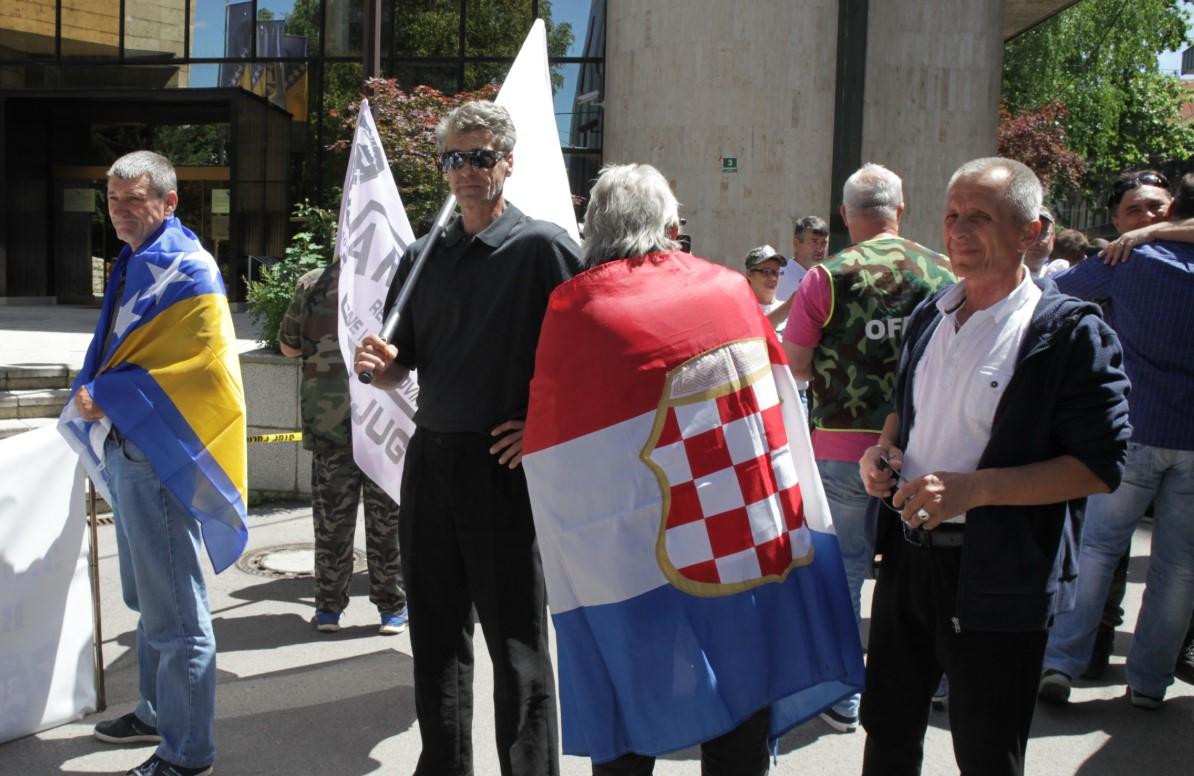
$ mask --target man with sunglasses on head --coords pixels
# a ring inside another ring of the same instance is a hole
[[[1101,259],[1108,265],[1113,266],[1128,259],[1134,248],[1155,240],[1164,240],[1194,243],[1194,220],[1167,218],[1172,202],[1168,181],[1164,175],[1154,170],[1125,171],[1114,178],[1106,203],[1110,219],[1119,236],[1103,250]],[[1116,630],[1123,622],[1124,612],[1122,605],[1126,590],[1130,551],[1124,551],[1112,573],[1101,619],[1091,648],[1089,661],[1080,674],[1083,678],[1095,680],[1102,678],[1108,668]],[[1178,659],[1177,675],[1185,681],[1194,683],[1194,618],[1192,618],[1187,636]],[[1046,697],[1065,695],[1062,688],[1045,686]],[[1062,286],[1065,293],[1075,293]]]
[[[841,211],[853,245],[808,271],[793,297],[783,344],[795,379],[809,381],[813,449],[837,535],[856,618],[860,620],[862,584],[872,571],[874,554],[874,521],[868,516],[869,498],[858,477],[857,462],[864,449],[874,444],[886,416],[892,411],[892,389],[904,324],[914,308],[936,289],[955,280],[945,257],[898,235],[904,207],[901,178],[879,164],[865,164],[844,183]],[[859,696],[854,694],[821,714],[823,721],[839,733],[857,730]]]
[[[1021,775],[1049,624],[1059,604],[1061,583],[1074,575],[1074,536],[1067,502],[1114,489],[1119,483],[1128,433],[1126,379],[1116,338],[1094,305],[1061,294],[1050,281],[1032,278],[1022,259],[1040,232],[1041,185],[1031,170],[1013,159],[983,158],[962,165],[948,181],[943,235],[958,283],[941,289],[917,308],[908,321],[895,387],[895,411],[887,417],[877,444],[864,451],[858,471],[872,497],[891,496],[899,515],[885,511],[877,545],[884,558],[874,592],[861,720],[867,733],[862,774],[919,774],[931,694],[943,671],[948,674],[950,727],[957,764],[966,775]]]
[[[1108,598],[1115,568],[1130,548],[1133,533],[1148,504],[1153,503],[1153,542],[1144,596],[1126,668],[1129,697],[1135,707],[1158,709],[1176,670],[1182,672],[1189,657],[1190,612],[1194,607],[1194,423],[1189,411],[1194,402],[1194,367],[1187,335],[1194,327],[1194,245],[1162,239],[1134,250],[1129,265],[1114,266],[1088,261],[1054,278],[1062,292],[1105,304],[1107,320],[1124,344],[1124,365],[1133,385],[1130,403],[1133,429],[1124,481],[1116,492],[1091,498],[1084,523],[1076,608],[1059,617],[1051,634],[1039,691],[1044,700],[1068,702],[1072,676],[1090,663],[1106,628],[1107,610],[1122,601],[1122,590]],[[1170,224],[1194,217],[1194,176],[1187,174],[1168,210]]]
[[[505,107],[477,100],[451,111],[437,126],[443,174],[460,207],[460,217],[447,228],[424,267],[391,344],[368,335],[356,350],[355,372],[373,371],[376,386],[396,385],[409,369],[418,369],[420,391],[415,433],[407,450],[401,488],[399,528],[402,568],[407,588],[417,713],[422,745],[416,776],[472,775],[473,610],[482,627],[494,670],[495,729],[501,774],[537,776],[559,774],[555,695],[548,645],[544,582],[521,458],[529,385],[541,323],[551,290],[580,271],[579,246],[558,226],[529,218],[503,197],[503,185],[514,169],[515,128]],[[408,247],[386,302],[391,306],[426,237]]]

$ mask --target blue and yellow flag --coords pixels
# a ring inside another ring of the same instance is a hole
[[[58,426],[78,453],[100,491],[105,491],[103,441],[112,425],[137,445],[152,463],[160,479],[199,522],[212,565],[218,573],[236,561],[246,545],[247,463],[244,398],[234,331],[221,275],[213,258],[203,248],[197,237],[172,215],[135,253],[126,245],[114,266],[94,338],[72,390],[85,386],[107,417],[97,422],[85,422],[70,401],[64,410]]]

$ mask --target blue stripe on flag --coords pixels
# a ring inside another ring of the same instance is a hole
[[[652,755],[675,751],[724,734],[763,707],[772,706],[771,733],[774,738],[863,687],[862,652],[834,535],[811,532],[816,559],[810,565],[794,569],[783,583],[769,584],[724,597],[697,597],[666,586],[616,604],[584,607],[553,616],[559,647],[560,695],[564,752],[604,762],[629,752]],[[828,596],[806,595],[805,590],[828,592]]]

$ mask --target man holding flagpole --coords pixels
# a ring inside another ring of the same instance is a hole
[[[394,386],[410,369],[418,369],[420,389],[415,431],[406,454],[401,487],[400,550],[408,598],[417,713],[423,746],[416,775],[472,774],[472,610],[477,613],[493,663],[497,747],[502,775],[558,774],[559,768],[554,685],[548,647],[544,581],[521,461],[528,389],[540,327],[550,291],[579,271],[578,247],[563,228],[527,217],[503,197],[503,187],[514,168],[515,128],[505,107],[480,101],[465,104],[448,114],[437,127],[443,173],[460,206],[460,216],[445,231],[425,265],[391,344],[371,335],[364,338],[355,353],[355,372],[373,372],[376,387]],[[386,304],[391,306],[426,237],[408,247]]]
[[[178,202],[176,175],[170,161],[154,152],[138,151],[119,158],[108,171],[107,206],[118,237],[126,243],[114,267],[95,335],[59,425],[114,511],[122,591],[126,604],[140,615],[135,638],[140,698],[134,712],[95,725],[95,738],[108,743],[159,743],[154,756],[128,773],[137,776],[203,776],[212,772],[216,663],[216,648],[200,555],[202,538],[217,573],[233,563],[247,542],[245,407],[231,318],[219,269],[196,237],[174,215]]]

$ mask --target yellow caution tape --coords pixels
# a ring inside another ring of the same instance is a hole
[[[302,432],[288,432],[275,434],[253,435],[247,437],[247,443],[264,443],[287,442],[302,441]]]

